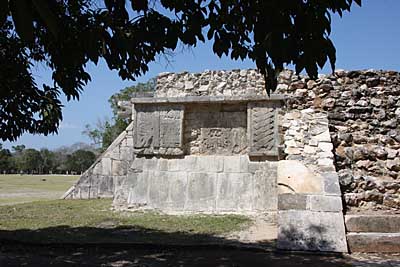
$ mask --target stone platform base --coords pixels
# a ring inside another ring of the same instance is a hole
[[[345,215],[345,221],[347,232],[347,239],[349,248],[351,252],[370,252],[393,253],[400,253],[400,215]]]
[[[140,157],[135,159],[129,169],[125,183],[116,189],[114,204],[117,208],[144,209],[158,210],[167,213],[197,212],[212,213],[243,213],[277,211],[277,166],[275,162],[264,161],[260,162],[250,161],[248,156],[237,156],[186,156],[178,159],[150,158]]]

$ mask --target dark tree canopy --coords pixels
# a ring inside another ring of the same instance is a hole
[[[361,6],[361,0],[252,0],[245,1],[235,0],[216,1],[210,0],[162,0],[158,1],[138,0],[22,0],[1,0],[0,5],[0,109],[0,137],[4,140],[14,141],[24,132],[45,134],[56,133],[59,123],[62,118],[62,106],[59,98],[62,93],[69,99],[78,99],[80,94],[91,78],[85,68],[88,63],[98,63],[99,59],[104,59],[110,69],[117,70],[122,79],[132,79],[148,71],[148,64],[155,59],[157,55],[176,48],[178,43],[185,45],[192,46],[207,39],[213,42],[213,52],[219,56],[226,55],[234,59],[252,59],[266,80],[266,89],[268,93],[276,87],[276,75],[287,64],[293,64],[298,73],[304,70],[313,78],[317,77],[318,67],[322,68],[328,60],[334,70],[335,60],[335,49],[329,37],[331,30],[331,14],[337,13],[341,16],[343,12],[349,11],[354,1]],[[36,63],[42,63],[51,70],[53,83],[46,85],[35,84],[32,67]]]

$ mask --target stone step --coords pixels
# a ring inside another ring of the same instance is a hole
[[[367,252],[388,253],[400,253],[400,233],[347,233],[347,239],[348,245],[350,252]]]
[[[345,215],[345,223],[347,232],[363,232],[384,233],[400,233],[400,215]]]

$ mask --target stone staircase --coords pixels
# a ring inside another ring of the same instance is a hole
[[[400,214],[392,215],[385,214],[383,215],[345,215],[345,222],[347,233],[347,239],[350,252],[370,252],[393,253],[400,253]]]

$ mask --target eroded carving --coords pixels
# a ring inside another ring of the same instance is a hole
[[[243,151],[246,147],[246,133],[244,128],[201,128],[201,140],[200,149],[202,154],[224,154],[239,153]]]
[[[268,104],[259,104],[255,103],[249,106],[249,121],[250,143],[250,154],[255,155],[277,155],[278,151],[277,146],[277,128],[275,120],[276,120],[276,107],[271,106]]]
[[[182,145],[182,134],[183,112],[183,107],[176,107],[172,110],[166,110],[160,111],[160,146],[167,148],[180,148]]]
[[[182,131],[184,108],[182,105],[135,105],[135,118],[136,122],[135,141],[135,145],[136,153],[149,155],[156,154],[166,154],[177,155],[182,154],[181,145],[182,147]]]
[[[136,107],[136,133],[135,148],[150,148],[159,147],[159,111],[153,106],[142,106],[140,105]]]

